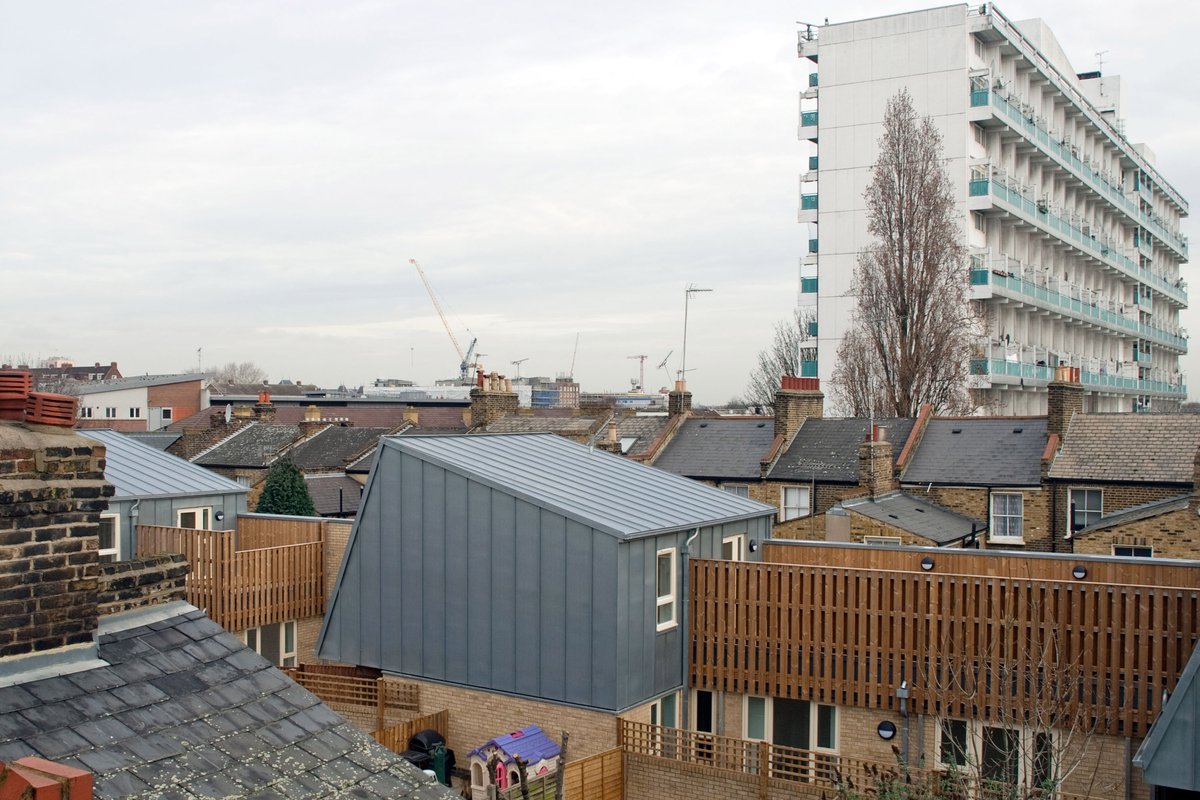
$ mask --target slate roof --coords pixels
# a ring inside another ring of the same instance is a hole
[[[466,431],[463,415],[469,404],[448,402],[443,406],[407,406],[401,403],[376,400],[343,401],[337,404],[316,403],[323,419],[348,422],[355,427],[383,427],[393,430],[406,422],[405,413],[417,412],[419,426],[425,429]],[[171,424],[166,431],[206,430],[212,427],[211,416],[214,411],[222,412],[227,402],[224,398],[213,398],[211,407]],[[275,409],[274,422],[282,424],[298,424],[303,421],[308,404],[302,399],[298,403],[273,402]],[[238,402],[235,406],[252,406],[254,403]]]
[[[128,377],[106,381],[92,381],[65,385],[63,390],[73,395],[83,395],[157,386],[196,381],[207,381],[207,375],[197,373],[195,374],[151,375]]]
[[[357,481],[344,475],[326,475],[322,476],[304,476],[317,515],[324,516],[356,515],[359,507],[363,485]]]
[[[1036,486],[1041,484],[1041,458],[1047,445],[1046,418],[992,417],[931,419],[901,478],[902,483],[977,486]]]
[[[149,432],[143,431],[122,431],[123,435],[136,440],[143,444],[165,451],[183,435],[177,432],[153,431]]]
[[[870,430],[872,421],[865,418],[811,418],[805,420],[785,452],[777,461],[768,475],[770,480],[797,481],[815,480],[821,482],[858,484],[858,450]],[[887,438],[892,444],[894,459],[898,459],[915,422],[914,418],[892,418],[874,421],[879,425],[887,428]]]
[[[351,427],[332,426],[320,431],[291,450],[290,457],[299,469],[342,468],[360,456],[366,451],[373,451],[380,438],[392,429],[380,427],[357,428]]]
[[[1048,476],[1055,479],[1125,482],[1192,484],[1193,479],[1193,462],[1200,443],[1200,415],[1181,413],[1164,414],[1120,413],[1085,414],[1075,413],[1068,428]]]
[[[106,448],[105,478],[116,487],[114,499],[165,497],[238,493],[245,494],[247,489],[233,481],[202,467],[150,446],[116,431],[100,429],[78,430],[80,435],[102,443]]]
[[[618,439],[635,439],[622,454],[629,457],[648,455],[652,446],[672,419],[666,414],[647,415],[619,416],[617,420]],[[607,425],[600,428],[593,436],[593,443],[599,443],[607,439]]]
[[[0,686],[0,762],[32,754],[88,770],[95,776],[95,798],[381,797],[426,800],[458,798],[448,789],[427,780],[420,772],[342,718],[194,607],[179,601],[102,618],[98,635],[100,660],[87,670]]]
[[[769,418],[706,418],[686,420],[654,462],[655,467],[692,478],[713,479],[756,479],[760,477],[761,462],[768,452],[774,439],[774,424]]]
[[[483,428],[484,433],[550,433],[562,436],[587,436],[601,420],[595,417],[569,417],[529,416],[517,414],[508,414],[490,423]]]
[[[301,436],[301,428],[297,425],[275,424],[255,422],[239,430],[231,436],[206,452],[193,459],[194,463],[206,466],[245,467],[263,467],[269,465],[279,453]]]
[[[529,725],[519,730],[496,737],[470,752],[469,756],[481,756],[489,746],[494,746],[506,755],[503,763],[510,764],[518,757],[531,764],[557,757],[560,752],[560,745],[545,734],[538,725]]]
[[[625,538],[774,514],[778,509],[551,434],[506,434],[465,436],[402,436],[385,438],[381,445],[415,456],[619,538]],[[372,475],[370,486],[379,480],[398,480],[400,475],[381,476],[377,469]]]
[[[1102,517],[1093,524],[1075,532],[1073,536],[1079,536],[1095,531],[1107,529],[1158,516],[1167,513],[1187,509],[1190,501],[1190,495],[1184,494],[1177,496],[1158,500],[1125,509]]]
[[[929,502],[904,492],[893,492],[873,499],[867,498],[844,501],[841,505],[845,510],[863,515],[880,522],[925,538],[939,545],[953,544],[969,536],[973,531],[980,535],[986,528],[986,523]]]

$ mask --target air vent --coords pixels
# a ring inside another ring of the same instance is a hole
[[[962,430],[961,428],[955,428],[950,432],[953,434],[959,434],[963,431]]]
[[[1023,433],[1023,428],[1014,428],[1013,431],[1014,434],[1019,434]]]

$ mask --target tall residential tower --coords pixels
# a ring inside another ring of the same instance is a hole
[[[1188,301],[1181,273],[1189,248],[1178,227],[1188,204],[1157,170],[1153,152],[1124,138],[1122,81],[1097,71],[1076,73],[1050,30],[1039,20],[1011,22],[992,3],[974,7],[962,5],[801,29],[798,54],[811,68],[800,101],[800,138],[814,144],[801,180],[800,222],[808,225],[808,246],[800,268],[800,310],[807,341],[802,344],[802,375],[828,380],[855,305],[853,275],[858,252],[869,243],[864,197],[888,99],[906,87],[919,114],[931,117],[944,137],[944,152],[970,257],[971,296],[983,305],[986,332],[971,363],[970,384],[982,406],[993,413],[1040,414],[1046,411],[1046,386],[1058,365],[1077,367],[1086,392],[1085,407],[1091,411],[1170,410],[1187,397],[1179,362],[1188,345],[1178,320]]]

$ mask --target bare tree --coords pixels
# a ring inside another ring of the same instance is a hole
[[[971,403],[966,388],[971,348],[979,327],[975,310],[969,300],[969,271],[956,215],[951,184],[942,158],[942,138],[930,118],[919,119],[907,91],[902,91],[887,103],[877,158],[864,196],[869,218],[868,230],[876,240],[859,254],[855,275],[858,299],[851,330],[838,349],[839,368],[832,377],[837,392],[852,403],[855,414],[873,413],[882,416],[915,416],[922,404],[931,403],[936,411],[965,411]],[[853,401],[873,399],[878,391],[885,408],[854,408]],[[855,364],[842,370],[842,362]]]
[[[878,354],[870,344],[864,331],[856,328],[850,330],[839,349],[839,359],[831,377],[831,399],[834,405],[847,411],[853,417],[889,417],[895,415],[894,407],[887,389],[882,380],[883,371],[879,363]]]
[[[773,339],[769,347],[759,352],[756,364],[750,375],[744,398],[746,404],[766,408],[773,407],[776,392],[780,387],[782,375],[799,375],[801,363],[801,350],[812,338],[808,331],[808,323],[815,320],[815,309],[805,308],[796,311],[791,320],[782,320],[776,323]]]
[[[251,384],[260,383],[267,379],[267,372],[253,362],[230,362],[209,372],[214,382],[222,384]]]

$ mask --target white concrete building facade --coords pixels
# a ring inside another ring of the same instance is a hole
[[[1091,411],[1172,410],[1187,397],[1179,362],[1188,345],[1178,320],[1188,301],[1181,272],[1189,247],[1178,228],[1188,204],[1156,168],[1152,151],[1123,137],[1121,78],[1074,70],[1049,29],[1039,20],[1012,23],[992,4],[980,6],[958,5],[800,30],[799,55],[810,71],[800,96],[800,138],[812,144],[801,180],[799,221],[808,227],[808,245],[800,265],[800,314],[809,340],[802,344],[802,375],[828,380],[855,306],[853,276],[858,252],[870,242],[863,196],[876,155],[886,101],[907,88],[920,115],[931,117],[942,134],[947,168],[957,195],[961,230],[969,250],[971,296],[982,304],[985,331],[971,364],[969,383],[984,411],[1005,414],[1040,414],[1046,411],[1046,387],[1057,365],[1076,367],[1087,392],[1084,408]]]

